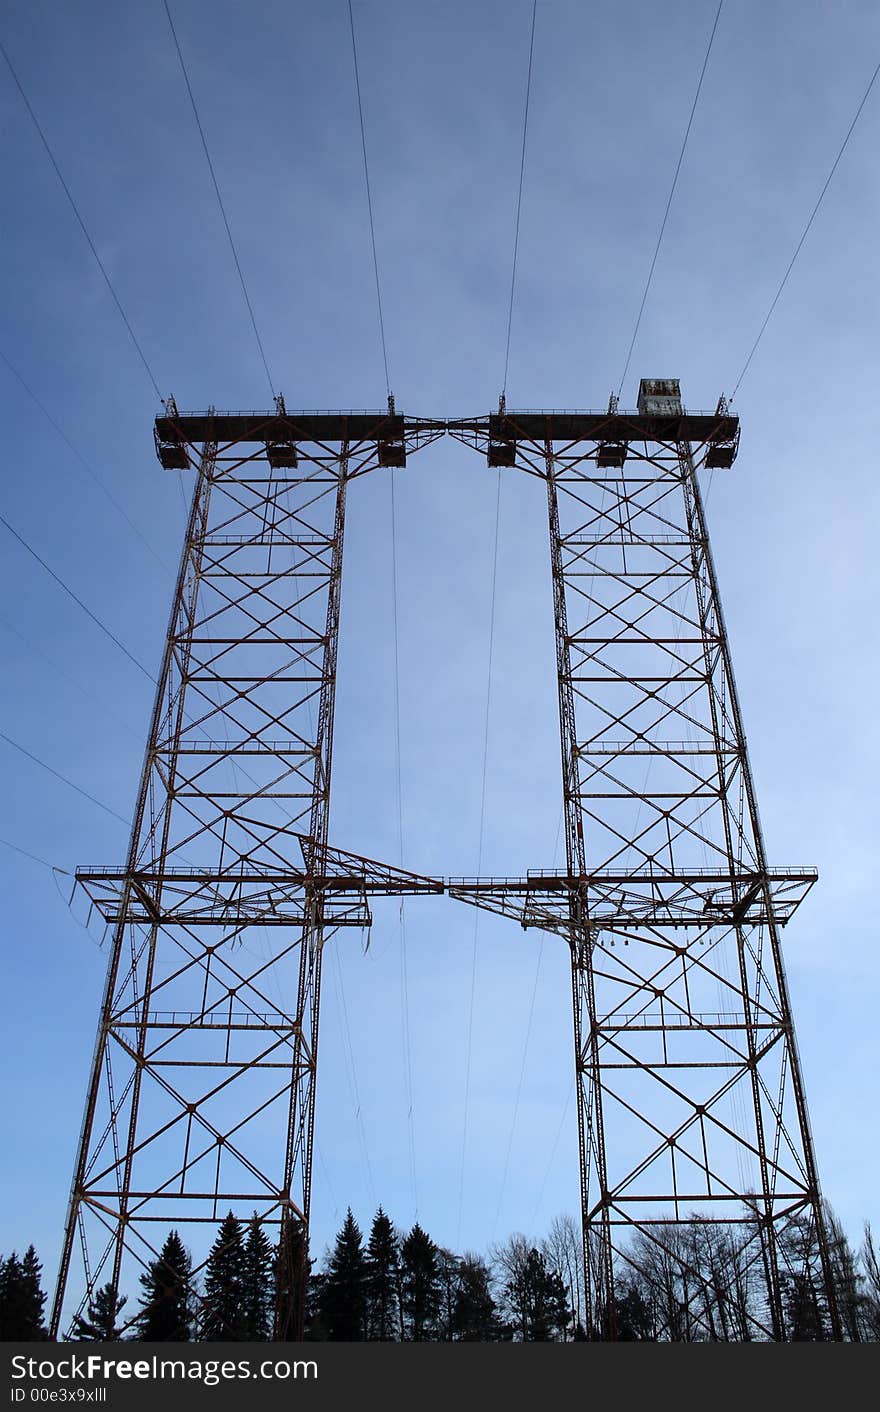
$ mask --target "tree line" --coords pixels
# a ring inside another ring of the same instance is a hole
[[[456,1253],[436,1243],[417,1221],[408,1232],[399,1231],[380,1205],[365,1237],[350,1208],[319,1269],[308,1257],[299,1229],[291,1225],[282,1241],[273,1244],[257,1216],[244,1223],[231,1212],[221,1222],[206,1261],[197,1271],[178,1231],[171,1230],[156,1258],[142,1270],[136,1309],[108,1283],[96,1289],[68,1333],[73,1341],[257,1341],[293,1337],[302,1319],[305,1339],[320,1341],[567,1341],[601,1337],[599,1328],[586,1329],[580,1230],[570,1216],[556,1218],[546,1239],[536,1243],[519,1234],[492,1248],[488,1258],[473,1252]],[[618,1274],[614,1319],[617,1339],[628,1341],[747,1341],[768,1314],[760,1262],[745,1256],[730,1227],[694,1217],[676,1227],[642,1228],[627,1246]],[[846,1341],[880,1341],[880,1254],[868,1225],[861,1248],[854,1249],[830,1209],[827,1220],[834,1285]],[[833,1336],[823,1282],[818,1277],[814,1236],[806,1220],[791,1221],[779,1249],[786,1340],[825,1341]],[[22,1256],[0,1257],[0,1340],[46,1339],[42,1269],[33,1245]]]

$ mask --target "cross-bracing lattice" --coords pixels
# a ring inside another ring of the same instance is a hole
[[[656,1290],[655,1321],[669,1337],[786,1337],[786,1292],[811,1288],[835,1328],[837,1318],[815,1166],[778,934],[815,878],[810,869],[771,870],[767,866],[697,474],[701,465],[731,465],[739,428],[722,402],[715,415],[688,415],[679,407],[622,415],[613,400],[607,414],[506,413],[458,432],[497,466],[514,465],[545,482],[555,618],[567,862],[562,872],[536,870],[523,879],[448,880],[452,895],[563,936],[570,945],[588,1325],[600,1336],[616,1336],[616,1286],[635,1270]]]
[[[656,1321],[668,1337],[786,1337],[786,1289],[806,1283],[838,1329],[816,1173],[778,935],[816,876],[811,870],[767,868],[697,476],[699,467],[732,464],[739,426],[721,403],[716,414],[636,413],[509,413],[468,421],[417,421],[389,414],[288,414],[281,399],[274,413],[179,413],[171,403],[156,427],[161,462],[198,471],[126,867],[79,870],[80,882],[113,931],[110,961],[51,1326],[58,1331],[75,1250],[83,1267],[71,1290],[81,1309],[97,1287],[155,1258],[167,1228],[215,1222],[231,1208],[301,1238],[308,1235],[322,946],[337,927],[369,925],[369,895],[444,891],[444,884],[327,846],[345,498],[350,481],[378,466],[393,466],[446,430],[485,453],[491,466],[519,466],[546,486],[556,638],[567,867],[520,878],[448,879],[450,894],[560,935],[570,947],[588,1336],[615,1338],[620,1277],[634,1267],[658,1286]],[[278,1310],[276,1331],[295,1333],[303,1305],[294,1298]]]

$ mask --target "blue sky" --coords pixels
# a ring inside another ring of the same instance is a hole
[[[880,999],[873,900],[878,838],[876,459],[880,91],[870,98],[736,402],[744,430],[736,468],[714,478],[708,512],[771,862],[817,864],[822,878],[783,940],[823,1186],[850,1231],[877,1222],[876,1021]],[[566,957],[560,943],[481,917],[477,940],[474,1042],[463,1194],[460,1173],[473,914],[427,898],[406,908],[416,1182],[410,1172],[397,905],[378,906],[370,951],[344,935],[325,973],[314,1208],[316,1252],[351,1205],[365,1224],[378,1199],[402,1226],[418,1216],[440,1243],[479,1249],[515,1228],[537,1236],[577,1202]],[[354,2],[391,379],[399,410],[427,415],[485,413],[498,401],[503,369],[531,4]],[[160,471],[151,444],[156,398],[7,71],[0,65],[1,162],[6,203],[0,295],[1,348],[151,544],[149,553],[2,363],[5,444],[1,511],[151,671],[159,663],[184,515],[177,479]],[[619,379],[716,5],[539,1],[508,393],[509,405],[600,407]],[[292,407],[380,406],[385,396],[346,5],[175,1],[173,12],[274,380]],[[161,387],[184,407],[263,407],[269,394],[160,0],[125,5],[8,0],[2,37]],[[633,406],[639,376],[678,376],[692,408],[730,392],[880,53],[880,17],[871,3],[727,3],[722,15],[622,402]],[[477,867],[496,480],[475,455],[444,439],[396,475],[404,865],[431,873],[473,873]],[[0,1250],[35,1242],[53,1276],[106,958],[65,904],[71,881],[3,847],[3,1129],[16,1137],[5,1163]],[[1,729],[125,817],[132,808],[153,688],[3,530]],[[552,864],[560,805],[552,624],[541,486],[514,476],[503,480],[482,869],[510,873]],[[394,860],[397,848],[390,486],[379,472],[353,486],[346,548],[332,830],[338,845]],[[126,828],[2,743],[2,837],[65,869],[123,859]],[[339,976],[357,1075],[352,1082]]]

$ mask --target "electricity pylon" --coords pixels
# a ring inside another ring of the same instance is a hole
[[[446,431],[485,454],[491,467],[517,467],[543,482],[547,494],[567,866],[507,879],[447,879],[451,895],[561,936],[570,951],[587,1336],[618,1337],[622,1287],[631,1271],[652,1294],[659,1337],[786,1338],[802,1310],[841,1336],[829,1252],[779,935],[817,876],[813,870],[768,867],[697,474],[734,464],[740,428],[722,399],[714,413],[686,413],[675,380],[642,381],[637,412],[561,413],[507,412],[475,420],[421,421],[380,413],[269,413],[167,413],[156,421],[156,446],[163,466],[197,473],[127,859],[122,869],[79,869],[78,880],[113,932],[109,965],[50,1330],[59,1333],[67,1291],[80,1311],[100,1286],[158,1258],[157,1232],[256,1212],[289,1252],[308,1241],[322,948],[338,927],[370,925],[369,896],[444,892],[443,883],[328,846],[328,826],[345,506],[349,482],[378,467],[392,467]],[[276,1313],[277,1335],[302,1328],[301,1265]],[[82,1273],[70,1280],[75,1249]]]
[[[555,629],[566,854],[564,871],[533,870],[526,878],[447,881],[451,895],[564,937],[570,951],[587,1331],[590,1337],[616,1338],[621,1278],[634,1273],[654,1292],[656,1322],[665,1337],[785,1338],[791,1335],[791,1306],[812,1302],[841,1336],[826,1232],[780,944],[780,931],[816,878],[813,870],[768,867],[698,478],[701,467],[729,469],[737,452],[740,426],[722,399],[714,413],[689,414],[682,408],[677,380],[642,380],[637,413],[619,411],[615,397],[601,413],[500,413],[453,429],[453,434],[486,455],[489,466],[515,467],[545,482]]]
[[[53,1335],[60,1331],[67,1290],[78,1313],[103,1283],[113,1285],[156,1259],[165,1232],[220,1220],[230,1210],[245,1220],[255,1213],[288,1249],[308,1236],[323,945],[339,927],[370,925],[369,896],[443,891],[441,884],[327,846],[346,496],[351,482],[378,467],[404,466],[408,455],[441,433],[428,425],[405,424],[389,398],[388,413],[288,414],[280,397],[273,413],[179,413],[172,401],[156,424],[156,448],[163,467],[197,473],[126,862],[122,868],[80,869],[77,879],[112,931],[109,963],[51,1321]],[[294,1289],[276,1321],[276,1333],[296,1333],[303,1303]],[[70,1268],[77,1250],[82,1266],[72,1281]]]

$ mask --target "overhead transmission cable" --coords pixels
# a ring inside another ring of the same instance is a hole
[[[0,738],[13,748],[22,754],[82,796],[122,823],[127,826],[130,821],[126,819],[109,806],[76,784],[9,736],[0,729]]]
[[[162,0],[198,131],[234,262],[272,397],[276,396],[275,389],[256,319],[227,215],[201,120],[169,5],[167,0]]]
[[[501,474],[499,469],[497,476],[492,558],[487,680],[483,735],[480,812],[478,843],[477,876],[481,872],[485,825],[485,808],[495,626],[498,556],[501,506]],[[533,0],[531,19],[518,190],[516,209],[510,293],[509,297],[502,398],[506,397],[513,310],[515,297],[518,249],[533,63],[537,0]],[[467,1029],[462,1134],[459,1179],[457,1241],[460,1240],[461,1231],[469,1117],[479,922],[479,911],[475,911],[472,942]]]
[[[355,1117],[356,1134],[360,1144],[371,1202],[376,1205],[376,1193],[368,1147],[366,1129],[363,1121],[361,1099],[357,1076],[357,1068],[352,1041],[343,974],[338,947],[331,947],[343,1041],[343,1053],[350,1094]]]
[[[398,830],[398,865],[403,868],[404,850],[403,822],[399,636],[398,550],[396,520],[395,475],[393,467],[390,476],[390,496],[392,543],[391,567],[392,571],[395,719],[395,741]],[[415,1114],[406,936],[405,903],[401,897],[399,907],[400,933],[400,974],[402,1009],[402,1032],[404,1059],[404,1072],[408,1110],[408,1139],[411,1181],[415,1217],[418,1218],[418,1191],[415,1140]]]
[[[733,400],[743,380],[788,280],[798,256],[804,244],[830,184],[880,72],[880,61],[873,72],[866,88],[812,210],[764,319],[735,384],[730,400]]]
[[[620,397],[636,341],[658,258],[694,118],[723,5],[723,0],[719,0],[688,121],[679,153],[657,240],[653,254],[636,321],[618,388],[617,396]]]
[[[514,1137],[519,1111],[524,1082],[530,1041],[532,1033],[538,987],[543,958],[546,935],[542,933],[539,944],[525,1033],[521,1063],[501,1182],[499,1186],[493,1229],[493,1239],[499,1221],[508,1177]],[[560,808],[552,859],[554,868],[556,867],[564,813],[564,801]]]
[[[491,578],[487,684],[483,729],[480,811],[476,876],[481,874],[484,838],[489,729],[496,606],[498,546],[500,518],[501,478],[499,470],[496,486],[495,521]],[[477,908],[474,914],[470,976],[467,1033],[465,1053],[465,1074],[456,1243],[460,1242],[468,1132],[477,962],[477,950],[480,914]]]
[[[129,650],[113,633],[110,629],[78,596],[69,586],[49,565],[20,533],[12,525],[1,513],[0,522],[7,530],[41,566],[65,592],[144,675],[155,684],[156,678]]]
[[[501,1181],[498,1190],[492,1233],[490,1239],[494,1239],[500,1217],[508,1179],[513,1143],[519,1112],[534,1018],[539,980],[544,953],[545,933],[541,933],[524,1038],[521,1062],[515,1097],[513,1113],[509,1132]]]
[[[521,214],[531,86],[536,18],[537,0],[533,0],[523,125],[522,143],[515,225],[514,243],[508,313],[504,371],[502,390],[502,396],[506,396],[516,279]]]
[[[123,653],[154,685],[158,685],[158,678],[143,665],[115,635],[110,629],[83,601],[38,553],[22,535],[0,514],[0,522],[27,551],[56,583]],[[217,708],[221,713],[229,718],[228,704],[224,707],[218,703]],[[254,784],[253,777],[239,764],[240,771]],[[57,665],[53,663],[57,671],[62,671]],[[277,808],[281,809],[280,803],[276,801]]]
[[[59,181],[105,283],[157,398],[161,401],[161,392],[155,376],[116,289],[103,262],[48,140],[5,47],[0,40],[0,49],[30,118]],[[0,354],[9,369],[37,405],[126,521],[157,560],[164,563],[94,470],[73,444],[6,355]],[[178,480],[183,497],[182,479],[179,475]]]
[[[369,220],[380,333],[386,388],[386,395],[391,396],[391,389],[385,332],[373,211],[371,189],[359,71],[356,35],[352,4],[352,0],[348,0],[348,7],[360,130]]]
[[[42,866],[53,873],[58,873],[66,876],[70,876],[69,870],[62,868],[58,865],[53,864],[7,839],[0,837],[0,845],[1,845],[17,853]]]
[[[0,521],[28,551],[52,578],[127,657],[131,660],[156,684],[157,679],[143,667],[124,645],[69,587],[1,515]],[[127,826],[130,822],[102,801],[84,790],[3,732],[0,732],[0,738],[69,787]],[[374,1193],[372,1173],[357,1088],[356,1074],[353,1070],[353,1099],[356,1123],[365,1163],[370,1190]],[[65,872],[8,840],[0,839],[0,843],[49,868],[55,873]],[[349,1049],[352,1053],[347,1010],[340,972],[339,981],[344,1023]],[[239,765],[243,774],[254,784],[253,777]]]
[[[121,716],[116,713],[106,700],[84,686],[52,657],[21,631],[4,613],[0,611],[0,624],[23,644],[25,648],[48,664],[57,674],[71,685],[95,706],[133,738],[142,744],[142,731],[137,731]]]
[[[563,1109],[552,1145],[531,1218],[531,1225],[535,1224],[540,1210],[547,1184],[551,1174],[571,1103],[579,1079],[576,1077],[571,1080]]]
[[[112,298],[157,396],[161,401],[161,393],[154,374],[98,251],[86,225],[43,129],[30,102],[4,45],[0,42],[0,49],[36,131],[45,150]]]
[[[135,522],[116,498],[99,474],[71,440],[46,406],[1,348],[0,359],[46,419],[86,472],[155,560],[166,572],[170,572],[169,567],[149,542]]]
[[[410,1172],[414,1211],[418,1215],[418,1191],[415,1134],[415,1111],[410,1016],[405,905],[402,898],[399,905],[400,943],[400,973],[403,1061],[407,1108],[407,1126]],[[393,467],[390,472],[390,503],[392,550],[391,557],[392,579],[396,772],[398,844],[398,864],[403,866],[404,846],[402,787],[400,685],[398,559],[395,487],[397,483]],[[391,390],[369,166],[359,69],[357,41],[352,2],[348,0],[348,9],[363,164],[380,337],[386,392],[390,399]]]
[[[484,840],[488,750],[495,626],[498,557],[501,503],[501,474],[499,469],[497,476],[491,576],[489,637],[486,699],[484,716],[477,874],[481,871]],[[520,167],[516,208],[511,277],[502,386],[502,401],[506,398],[513,311],[515,298],[518,251],[533,64],[537,0],[533,0],[525,94]],[[479,924],[479,911],[475,911],[473,928],[468,1008],[462,1136],[459,1181],[457,1237],[460,1241],[462,1216],[469,1115]]]

